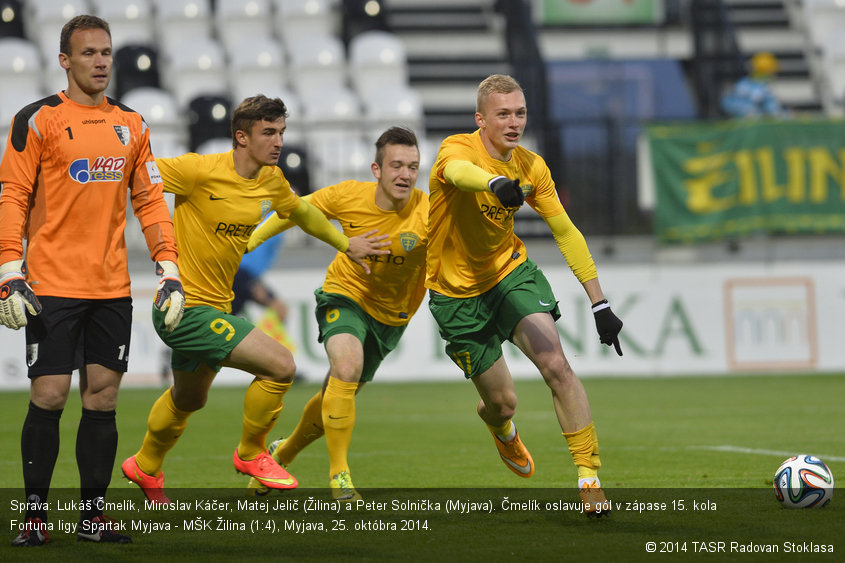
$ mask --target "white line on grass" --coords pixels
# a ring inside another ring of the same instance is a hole
[[[756,449],[727,445],[720,445],[718,446],[688,446],[687,449],[694,449],[714,451],[740,453],[754,455],[776,455],[784,457],[790,457],[797,454],[794,452],[774,450]],[[825,461],[845,462],[845,457],[828,455],[820,455],[812,454]]]

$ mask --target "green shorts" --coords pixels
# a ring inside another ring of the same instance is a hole
[[[528,259],[495,286],[483,294],[467,298],[454,298],[430,291],[429,308],[439,327],[441,337],[446,341],[446,353],[464,372],[466,378],[470,378],[489,369],[502,355],[502,343],[506,340],[511,340],[513,331],[519,321],[528,315],[539,312],[550,312],[555,320],[561,317],[558,305],[549,283],[533,261]]]
[[[368,314],[354,301],[342,295],[325,292],[318,288],[315,293],[317,303],[315,312],[319,328],[318,341],[322,343],[331,336],[337,334],[352,334],[362,343],[364,355],[364,363],[360,381],[367,382],[372,380],[377,369],[388,354],[395,349],[407,325],[393,326],[381,323]]]
[[[171,366],[173,370],[193,372],[203,363],[219,371],[222,362],[237,345],[255,328],[252,323],[240,317],[225,313],[209,306],[193,306],[185,308],[182,320],[174,331],[168,333],[164,327],[165,314],[153,306],[153,323],[156,331],[165,344],[172,349]]]

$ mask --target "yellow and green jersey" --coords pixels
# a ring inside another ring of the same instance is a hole
[[[155,159],[166,191],[176,194],[173,222],[179,253],[179,272],[186,296],[186,306],[207,305],[228,313],[231,309],[233,279],[245,251],[250,234],[270,211],[275,210],[286,216],[299,205],[299,198],[291,189],[279,168],[275,166],[262,167],[257,178],[249,179],[239,176],[234,168],[233,151],[202,156],[191,152],[180,157]]]
[[[499,161],[490,156],[482,143],[480,131],[469,134],[459,134],[448,137],[442,143],[430,177],[430,195],[429,242],[426,287],[445,295],[460,298],[480,295],[493,287],[526,259],[525,244],[514,234],[513,225],[516,208],[504,208],[491,191],[474,192],[462,191],[447,181],[443,173],[447,163],[452,160],[467,161],[493,174],[519,180],[527,201],[545,220],[565,212],[559,200],[547,165],[539,155],[522,147],[515,148],[508,162]]]
[[[376,182],[346,181],[321,189],[308,196],[309,202],[321,210],[327,218],[339,221],[347,237],[357,236],[378,228],[378,235],[387,234],[391,243],[389,255],[371,255],[366,258],[372,273],[367,275],[362,268],[342,253],[338,253],[330,265],[322,288],[324,292],[343,295],[355,301],[368,314],[383,324],[394,326],[406,325],[417,310],[424,295],[424,272],[427,242],[426,230],[429,208],[426,194],[415,188],[407,204],[400,211],[386,211],[377,206],[375,200]]]

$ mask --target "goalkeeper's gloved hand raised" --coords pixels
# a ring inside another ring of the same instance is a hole
[[[185,294],[179,276],[178,268],[174,262],[170,261],[156,262],[156,274],[160,276],[154,300],[154,306],[161,312],[166,312],[164,322],[167,332],[172,332],[178,325],[182,318],[185,304]]]
[[[623,327],[623,323],[611,310],[607,300],[605,299],[592,305],[592,309],[594,316],[597,330],[600,337],[600,342],[609,346],[613,345],[619,357],[623,355],[618,337],[619,333]]]
[[[525,198],[522,190],[519,184],[519,179],[512,180],[502,176],[497,176],[488,183],[489,188],[497,197],[504,207],[520,207],[523,203]]]
[[[33,316],[41,313],[42,307],[32,289],[26,281],[23,273],[25,269],[22,260],[14,260],[0,265],[0,323],[12,329],[17,330],[27,324],[26,310]]]

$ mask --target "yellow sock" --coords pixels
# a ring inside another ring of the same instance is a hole
[[[597,436],[594,424],[592,421],[589,425],[573,433],[562,433],[566,439],[574,462],[578,468],[579,474],[579,478],[595,478],[597,475],[597,471],[601,466]]]
[[[305,404],[300,420],[291,435],[286,438],[277,452],[281,464],[286,465],[292,462],[299,452],[324,434],[322,418],[322,390],[320,390]]]
[[[508,420],[505,424],[499,427],[497,427],[487,424],[488,428],[499,437],[502,441],[507,442],[513,440],[515,436],[515,428],[512,422],[512,420]]]
[[[355,393],[358,384],[354,382],[345,382],[333,377],[330,377],[322,400],[322,419],[329,456],[330,470],[330,476],[349,469],[348,465],[347,456],[355,421]]]
[[[266,439],[268,434],[273,427],[283,407],[283,398],[286,392],[290,389],[291,383],[279,383],[256,378],[247,389],[244,400],[244,410],[242,434],[238,449],[238,456],[244,460],[252,460],[266,450]]]
[[[155,402],[149,414],[147,430],[141,447],[136,456],[136,462],[141,471],[152,476],[157,476],[161,471],[165,455],[176,443],[187,425],[187,419],[193,412],[177,409],[173,401],[171,391],[169,387]]]
[[[582,480],[593,480],[598,478],[598,473],[596,469],[590,468],[583,466],[577,466],[579,482]]]

